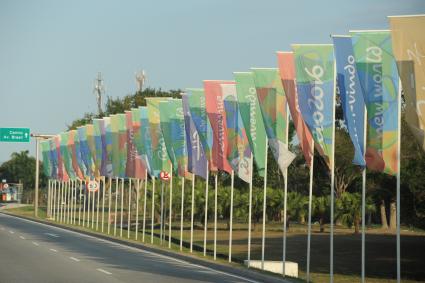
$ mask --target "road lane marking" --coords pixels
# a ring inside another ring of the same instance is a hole
[[[46,235],[57,238],[60,237],[56,234],[50,233],[43,233]]]
[[[101,272],[106,274],[110,275],[113,274],[109,272],[100,268],[96,269]]]
[[[54,249],[50,249],[50,251],[56,252],[58,251]]]
[[[80,260],[74,257],[70,257],[70,259],[74,261],[79,262]]]
[[[32,242],[35,246],[39,246],[40,245],[36,242]]]
[[[9,230],[9,233],[14,234],[16,232]]]
[[[18,237],[22,239],[25,240],[25,237],[21,236]]]
[[[194,263],[190,263],[186,261],[174,258],[170,256],[162,255],[162,254],[149,251],[145,250],[142,248],[138,248],[129,246],[111,241],[112,240],[102,239],[75,231],[68,230],[64,228],[52,226],[48,224],[42,223],[27,219],[20,218],[12,215],[7,215],[3,214],[3,216],[14,218],[20,220],[24,222],[28,222],[33,224],[47,227],[50,229],[58,230],[59,231],[77,235],[81,237],[87,238],[108,244],[108,245],[117,246],[117,245],[136,252],[141,253],[145,255],[152,255],[156,257],[160,257],[166,259],[170,259],[176,262],[187,264],[191,267],[194,267],[206,270],[210,270],[218,274],[219,274],[235,278],[235,279],[242,280],[246,282],[257,283],[261,282],[243,276],[217,270],[213,268]]]

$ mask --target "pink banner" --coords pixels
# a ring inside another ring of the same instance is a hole
[[[296,89],[295,74],[295,67],[294,56],[292,52],[277,52],[278,60],[278,64],[281,78],[284,89],[288,103],[292,119],[296,130],[297,136],[299,140],[300,146],[306,161],[307,165],[310,166],[312,158],[312,154],[311,150],[313,141],[312,136],[303,119],[299,108],[298,101],[298,94]]]
[[[225,112],[221,84],[236,84],[232,81],[209,80],[204,82],[204,86],[206,101],[206,109],[213,133],[212,162],[212,168],[216,167],[216,168],[230,173],[232,169],[226,157],[226,152],[228,151],[227,136],[227,129]]]

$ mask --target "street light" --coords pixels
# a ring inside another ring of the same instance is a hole
[[[55,135],[37,134],[31,133],[31,135],[30,136],[36,139],[36,164],[35,183],[35,194],[34,201],[35,217],[38,217],[38,200],[39,180],[39,140],[42,139],[48,139],[54,136]]]

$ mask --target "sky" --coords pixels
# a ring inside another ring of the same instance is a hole
[[[87,112],[97,112],[96,99],[92,89],[97,72],[102,72],[106,89],[105,96],[120,97],[134,93],[136,89],[135,73],[143,68],[147,74],[146,86],[168,90],[202,86],[202,81],[206,79],[232,79],[233,71],[245,71],[252,67],[277,67],[276,51],[290,50],[292,43],[331,43],[330,34],[346,34],[351,29],[389,29],[386,15],[425,14],[425,0],[365,0],[347,1],[335,0],[311,1],[305,0],[289,1],[220,0],[140,1],[76,0],[72,1],[50,0],[0,0],[0,127],[29,127],[32,133],[56,134],[67,129],[67,125]],[[0,163],[9,159],[12,152],[26,150],[35,156],[35,141],[28,143],[0,143]]]

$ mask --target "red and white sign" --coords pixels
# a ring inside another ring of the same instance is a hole
[[[87,184],[87,188],[89,192],[97,192],[99,189],[99,183],[96,181],[94,180],[92,180]]]
[[[170,177],[169,173],[165,171],[161,171],[160,174],[160,178],[165,181],[167,181],[171,178]]]
[[[7,183],[3,185],[4,190],[5,189],[8,189],[9,187],[9,185]]]

